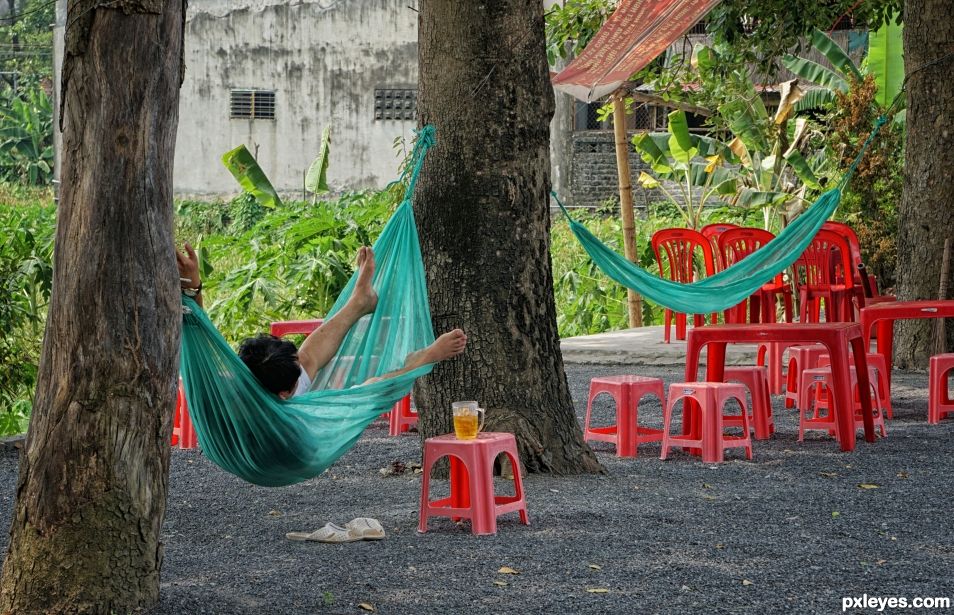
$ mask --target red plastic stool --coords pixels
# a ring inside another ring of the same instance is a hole
[[[472,440],[459,440],[453,433],[426,439],[424,445],[422,483],[418,532],[427,532],[427,519],[431,516],[448,516],[454,518],[470,518],[472,531],[476,535],[496,534],[497,529],[496,516],[517,511],[523,524],[529,525],[527,509],[523,491],[518,452],[513,434],[505,433],[483,432]],[[445,456],[450,457],[450,497],[429,501],[429,481],[432,468],[435,462]],[[511,496],[495,496],[493,478],[494,461],[501,452],[508,456],[513,470],[515,495]]]
[[[665,460],[671,446],[681,446],[693,449],[701,449],[702,460],[707,463],[724,461],[724,452],[725,448],[744,447],[747,459],[752,459],[752,451],[745,397],[745,387],[740,384],[735,384],[708,382],[683,382],[670,385],[668,402],[665,408],[661,458]],[[701,420],[697,421],[690,414],[688,403],[684,403],[683,420],[684,424],[683,433],[675,437],[670,435],[672,410],[680,399],[693,399],[701,410]],[[725,418],[736,419],[734,416],[724,417],[723,412],[725,402],[735,398],[741,406],[741,415],[738,419],[743,432],[743,436],[729,436],[724,433]]]
[[[742,367],[725,367],[723,380],[726,382],[737,381],[745,385],[749,391],[752,401],[749,409],[756,439],[761,440],[769,439],[775,430],[766,367],[744,366]],[[736,416],[727,416],[723,418],[725,425],[742,426]]]
[[[804,432],[808,430],[824,430],[833,436],[837,436],[837,422],[829,402],[833,389],[831,367],[827,366],[803,370],[799,387],[799,432],[798,441],[804,441]],[[875,380],[874,367],[869,367],[869,382],[871,389],[867,394],[874,392],[872,407],[874,424],[880,431],[882,437],[886,437],[886,430],[884,418],[885,412],[884,402]],[[856,430],[864,428],[856,371],[853,365],[850,369],[851,379],[850,385],[855,396],[854,425]],[[812,401],[812,389],[817,386],[819,390]]]
[[[872,383],[877,383],[879,395],[883,404],[883,408],[888,419],[893,419],[893,411],[891,403],[890,390],[890,376],[884,356],[878,353],[866,353],[866,359]],[[830,365],[830,358],[828,354],[822,354],[818,359],[815,367],[824,367]],[[849,365],[854,367],[854,357],[852,353],[849,357]]]
[[[941,419],[954,412],[954,402],[949,395],[948,380],[950,373],[954,368],[954,352],[932,356],[929,362],[928,424],[937,424]]]
[[[174,446],[178,445],[180,449],[192,449],[197,447],[197,437],[190,418],[182,384],[180,380],[178,389],[176,406],[174,411],[173,426],[171,445]]]
[[[801,379],[801,370],[815,368],[820,355],[827,353],[827,348],[820,344],[793,346],[789,348],[789,360],[786,381],[785,408],[796,407],[799,399],[798,390]]]
[[[411,396],[407,395],[394,405],[393,409],[388,413],[389,427],[389,436],[398,436],[414,427],[418,425],[418,415],[416,411],[412,410],[411,403]]]
[[[656,395],[665,406],[664,385],[662,379],[631,375],[596,377],[591,380],[584,430],[584,441],[608,441],[616,445],[616,453],[618,457],[636,457],[638,444],[662,441],[662,430],[642,427],[638,426],[638,404],[641,398],[648,394]],[[591,427],[591,419],[592,405],[595,398],[603,392],[612,396],[616,404],[616,424],[607,426]]]

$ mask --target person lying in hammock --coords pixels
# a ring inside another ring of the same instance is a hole
[[[240,343],[239,356],[266,389],[284,399],[309,391],[316,373],[334,357],[349,330],[359,319],[375,310],[378,298],[371,284],[375,267],[374,253],[370,247],[361,247],[357,256],[358,276],[353,294],[343,308],[310,334],[297,349],[293,343],[268,334],[246,339]],[[406,357],[403,368],[368,380],[371,382],[399,375],[427,364],[439,362],[463,353],[468,338],[460,328],[442,334],[433,344]],[[202,305],[201,284],[196,253],[187,242],[184,252],[175,251],[183,291]]]

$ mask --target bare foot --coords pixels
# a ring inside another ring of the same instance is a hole
[[[378,299],[377,294],[372,287],[372,281],[375,268],[375,260],[373,250],[369,247],[361,247],[358,252],[356,261],[359,271],[352,298],[360,308],[362,314],[367,314],[373,312],[376,307]]]
[[[440,335],[435,342],[426,348],[409,354],[406,359],[405,368],[413,369],[429,363],[436,363],[455,356],[463,352],[466,346],[467,337],[461,329],[455,329]]]

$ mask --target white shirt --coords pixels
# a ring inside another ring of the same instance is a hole
[[[300,395],[309,391],[311,387],[312,382],[304,368],[301,368],[301,372],[292,395],[292,397]]]

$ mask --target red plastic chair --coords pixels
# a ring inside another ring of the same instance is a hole
[[[854,230],[848,225],[842,222],[828,221],[823,224],[822,229],[832,231],[840,234],[848,243],[851,254],[851,258],[856,289],[856,295],[860,296],[859,301],[860,307],[864,307],[865,294],[863,281],[861,280],[859,266],[863,264],[861,252],[860,242]],[[879,296],[879,292],[877,280],[876,276],[872,274],[867,274],[872,296]]]
[[[722,260],[722,254],[719,245],[719,239],[723,233],[731,229],[738,228],[738,225],[731,223],[712,223],[704,226],[700,229],[700,233],[708,239],[712,246],[717,271],[720,271],[727,266]]]
[[[812,241],[795,263],[796,279],[799,291],[800,323],[820,322],[821,311],[820,307],[821,299],[825,300],[825,316],[827,322],[848,322],[853,320],[853,310],[850,299],[854,291],[854,279],[852,275],[844,273],[852,271],[850,249],[848,243],[841,234],[826,230],[820,230]]]
[[[749,317],[751,322],[776,322],[775,304],[777,295],[783,296],[786,322],[792,322],[794,315],[791,287],[784,281],[783,273],[779,273],[772,282],[766,283],[757,294],[753,294],[749,300]],[[736,228],[724,232],[719,238],[719,247],[724,265],[728,267],[745,258],[768,243],[775,237],[770,231],[754,228]],[[735,308],[735,313],[731,315],[732,322],[744,323],[746,314],[745,301]],[[726,317],[730,317],[729,311]]]
[[[695,253],[700,251],[705,277],[715,274],[715,265],[711,242],[698,231],[684,228],[672,228],[657,231],[652,237],[652,245],[659,268],[661,277],[666,277],[666,268],[668,267],[669,279],[681,283],[692,283],[696,277]],[[675,313],[676,329],[676,340],[686,340],[686,314]],[[667,307],[664,312],[665,323],[664,338],[666,343],[670,343],[670,326],[674,313]],[[705,321],[704,315],[694,314],[694,326],[703,326]],[[718,315],[712,314],[714,323]]]

